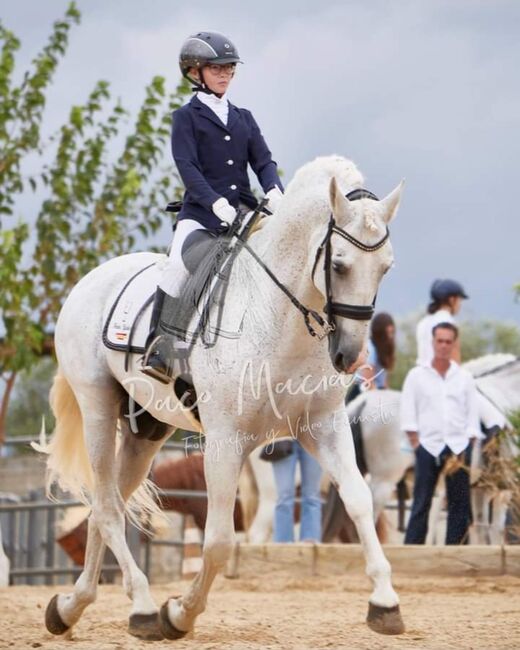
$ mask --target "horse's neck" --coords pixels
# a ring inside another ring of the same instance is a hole
[[[271,338],[271,344],[278,350],[281,346],[287,354],[287,346],[297,345],[297,341],[311,339],[307,332],[302,314],[290,301],[286,294],[280,289],[248,251],[242,250],[239,256],[239,263],[234,274],[234,289],[231,293],[239,298],[240,308],[246,307],[247,317],[256,336],[262,329],[262,339]],[[282,214],[269,217],[263,228],[249,240],[249,245],[275,276],[305,307],[320,311],[323,306],[323,299],[312,284],[309,263],[309,241],[311,228],[300,222],[296,223],[290,216]]]
[[[313,202],[306,201],[304,197],[297,204],[285,205],[280,212],[268,218],[267,222],[252,240],[251,245],[264,262],[276,276],[282,282],[292,291],[303,291],[307,298],[317,297],[310,275],[312,270],[309,266],[311,239],[313,233],[319,220],[323,221],[323,235],[326,230],[327,203],[324,196],[321,200],[313,197]],[[323,218],[319,219],[320,213]]]

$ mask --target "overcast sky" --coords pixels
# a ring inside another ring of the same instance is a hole
[[[461,318],[495,318],[519,321],[520,304],[514,302],[512,284],[520,282],[518,193],[520,158],[520,2],[513,0],[362,0],[348,1],[268,0],[246,3],[242,0],[184,2],[171,0],[79,1],[83,22],[72,30],[69,50],[58,71],[48,100],[47,125],[59,126],[67,116],[71,105],[83,101],[98,78],[110,80],[113,92],[130,108],[139,106],[145,85],[155,73],[166,76],[172,87],[178,82],[177,54],[183,38],[198,30],[224,32],[236,44],[244,61],[229,92],[231,102],[252,110],[288,182],[297,168],[318,155],[338,153],[354,160],[366,177],[366,187],[383,197],[405,176],[404,200],[391,232],[397,263],[380,288],[378,307],[400,316],[426,306],[430,282],[439,276],[460,279],[472,299],[464,305]],[[66,11],[66,0],[1,0],[1,20],[23,40],[17,61],[23,68],[48,38],[51,23]],[[165,245],[169,242],[170,230],[167,224],[161,234]]]

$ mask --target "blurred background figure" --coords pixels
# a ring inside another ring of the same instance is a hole
[[[346,395],[346,403],[353,401],[363,390],[388,388],[388,373],[393,369],[395,362],[395,342],[396,330],[395,323],[391,315],[385,312],[380,312],[374,316],[371,322],[368,344],[368,354],[366,363],[356,371],[352,384]]]
[[[295,481],[296,464],[300,463],[301,483],[301,515],[299,540],[303,542],[321,542],[321,506],[320,483],[322,471],[320,466],[316,459],[307,452],[297,440],[278,441],[288,443],[287,455],[283,458],[272,463],[277,493],[277,500],[274,513],[273,532],[273,542],[294,542],[294,511],[296,486]]]
[[[367,362],[358,373],[364,379],[360,383],[362,389],[383,389],[388,388],[388,374],[393,368],[395,364],[395,342],[396,330],[394,321],[391,315],[385,312],[380,312],[374,316],[371,322],[370,333],[368,344],[368,355]]]
[[[428,306],[427,313],[419,322],[416,329],[417,349],[417,365],[428,365],[433,359],[433,343],[432,330],[440,322],[456,324],[454,316],[460,311],[462,300],[469,298],[459,282],[451,279],[438,279],[433,282],[430,291],[431,301]],[[460,341],[458,337],[452,351],[452,360],[461,363]]]

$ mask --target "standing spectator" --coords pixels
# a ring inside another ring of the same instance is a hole
[[[427,314],[419,322],[416,329],[417,349],[417,365],[429,364],[433,358],[432,331],[435,325],[442,322],[455,324],[454,316],[460,311],[462,300],[468,298],[461,284],[454,280],[447,279],[443,280],[435,280],[430,289],[431,301],[427,309]],[[459,338],[453,347],[451,358],[459,364],[461,360]]]
[[[371,322],[367,361],[358,374],[364,379],[361,383],[363,388],[372,389],[384,389],[388,388],[388,371],[393,369],[395,362],[395,324],[391,315],[385,312],[380,312],[374,316]]]
[[[434,356],[431,362],[416,366],[407,375],[403,389],[401,405],[401,428],[406,431],[411,445],[415,452],[415,484],[412,510],[405,537],[405,544],[421,544],[425,542],[428,526],[428,516],[435,487],[441,471],[448,458],[453,455],[463,457],[473,439],[482,437],[480,433],[477,406],[477,392],[472,375],[451,359],[458,336],[458,329],[450,322],[436,324],[433,329],[433,342]],[[470,521],[469,473],[465,468],[461,467],[446,476],[446,486],[448,513],[446,544],[461,544],[465,538]]]
[[[273,537],[273,542],[294,542],[295,471],[297,462],[300,462],[301,480],[301,503],[300,542],[321,542],[321,506],[320,483],[322,470],[316,459],[307,452],[297,440],[291,440],[291,447],[289,455],[272,463],[277,492],[277,499],[274,516]]]

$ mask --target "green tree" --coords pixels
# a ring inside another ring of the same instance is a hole
[[[71,3],[62,19],[54,23],[49,39],[17,85],[13,80],[15,56],[21,42],[0,23],[0,218],[11,222],[0,231],[0,313],[4,332],[0,345],[0,376],[5,383],[0,411],[0,445],[3,438],[8,404],[17,374],[32,367],[43,354],[52,351],[52,329],[64,298],[80,277],[107,259],[135,248],[137,238],[147,238],[158,230],[163,219],[161,208],[166,201],[180,196],[180,182],[171,165],[163,160],[168,144],[171,111],[181,106],[190,88],[183,80],[172,94],[167,94],[163,77],[154,77],[146,88],[143,103],[118,155],[111,155],[128,120],[128,112],[119,101],[111,101],[109,82],[100,80],[82,105],[71,106],[68,121],[48,139],[41,135],[46,95],[60,60],[65,55],[71,27],[81,20],[75,3]],[[21,194],[33,191],[37,215],[34,225],[17,207]],[[25,174],[29,155],[34,169],[34,158],[39,161],[37,173]]]
[[[21,436],[36,438],[40,430],[43,416],[45,419],[45,425],[47,433],[52,432],[54,425],[54,419],[50,409],[48,394],[56,368],[56,361],[50,356],[42,358],[28,370],[24,370],[19,373],[14,391],[13,391],[6,419],[6,432],[10,438]],[[21,447],[17,445],[16,452],[30,450],[30,447]]]

